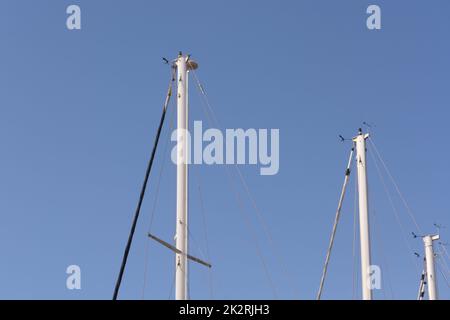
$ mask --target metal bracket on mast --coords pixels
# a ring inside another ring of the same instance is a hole
[[[200,259],[188,254],[183,253],[182,251],[178,249],[174,246],[163,240],[149,233],[148,232],[148,237],[152,239],[171,250],[172,251],[178,254],[186,255],[187,258],[192,261],[196,262],[209,268],[212,268],[212,265]]]
[[[425,293],[426,281],[425,279],[426,275],[425,271],[423,271],[421,275],[421,278],[419,287],[419,291],[417,300],[423,300],[424,298]]]
[[[423,261],[424,263],[424,267],[421,276],[420,280],[419,289],[417,300],[423,300],[424,298],[427,284],[426,275],[426,260],[424,257]],[[417,255],[420,257],[420,255],[416,254]]]

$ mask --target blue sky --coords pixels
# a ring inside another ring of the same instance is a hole
[[[179,50],[191,53],[200,64],[198,75],[204,84],[221,125],[227,128],[280,128],[280,172],[274,176],[260,176],[257,166],[240,167],[275,241],[269,242],[247,196],[241,214],[223,166],[196,166],[191,169],[190,220],[194,255],[209,249],[213,266],[211,277],[201,266],[191,265],[191,297],[198,299],[220,298],[313,299],[316,294],[350,146],[339,142],[338,135],[353,136],[363,121],[373,123],[372,136],[424,233],[435,232],[434,222],[448,227],[441,230],[443,241],[450,242],[448,145],[450,48],[448,41],[448,1],[245,1],[49,1],[3,0],[0,5],[0,138],[2,153],[0,160],[0,298],[110,299],[162,106],[168,80],[168,70],[160,57],[174,58]],[[170,242],[175,229],[175,168],[163,151],[171,133],[167,121],[120,294],[122,299],[168,299],[172,294],[174,255],[146,238],[159,172],[164,167],[152,232]],[[409,236],[416,229],[392,185],[388,183],[406,235],[402,235],[373,164],[369,163],[370,199],[374,263],[383,267],[383,289],[374,293],[376,298],[415,299],[420,277],[413,251],[422,252],[422,241]],[[352,299],[354,183],[352,179],[343,211],[323,298]],[[65,25],[67,5],[79,4],[82,11],[82,31],[68,31]],[[382,31],[369,31],[366,27],[366,8],[373,3],[382,8]],[[82,271],[82,290],[66,290],[67,265],[78,264]],[[199,97],[192,86],[190,119],[205,121]],[[257,241],[276,289],[275,297],[255,247]],[[208,241],[205,241],[198,187],[199,180],[204,201]],[[442,298],[450,298],[450,291],[440,274],[439,289]],[[145,265],[147,276],[143,290]]]

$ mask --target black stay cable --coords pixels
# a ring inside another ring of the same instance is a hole
[[[146,171],[138,202],[132,224],[131,229],[125,249],[118,277],[116,283],[113,296],[113,300],[117,300],[118,295],[124,272],[136,227],[145,193],[149,177],[152,167],[161,133],[165,118],[167,109],[172,93],[172,86],[175,79],[175,68],[173,68],[172,76],[170,81],[167,95],[165,101],[159,125],[156,135],[151,155]]]

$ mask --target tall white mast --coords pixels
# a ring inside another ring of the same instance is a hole
[[[358,185],[359,207],[360,242],[361,254],[362,296],[363,300],[372,300],[371,271],[370,236],[368,209],[368,193],[367,178],[366,155],[366,139],[370,136],[367,134],[363,134],[361,129],[359,129],[359,134],[353,140],[356,145],[356,155],[357,167]]]
[[[175,294],[176,300],[188,300],[188,284],[187,286],[188,278],[188,213],[188,168],[189,144],[187,132],[188,128],[188,70],[197,68],[197,64],[188,57],[190,56],[185,56],[180,53],[175,63],[177,70],[177,165],[177,205],[176,236],[176,248],[178,251],[176,254],[176,284]]]
[[[423,237],[424,246],[425,251],[426,269],[427,281],[429,300],[437,300],[438,298],[435,270],[434,258],[433,241],[438,240],[440,235],[428,235]]]

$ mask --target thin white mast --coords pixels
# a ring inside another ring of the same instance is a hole
[[[361,129],[359,129],[359,134],[353,140],[356,144],[356,157],[357,165],[358,185],[359,207],[360,242],[361,254],[362,296],[363,300],[371,300],[372,298],[371,273],[370,234],[368,208],[368,193],[367,178],[366,155],[366,139],[370,136],[367,134],[363,134]]]
[[[188,71],[197,68],[197,64],[188,57],[190,56],[185,56],[180,53],[175,63],[177,70],[177,201],[176,240],[176,248],[178,251],[176,254],[176,272],[175,294],[176,300],[187,300],[188,298],[188,240],[188,168],[189,144],[187,132],[188,128]]]
[[[428,235],[423,237],[424,247],[425,251],[426,269],[427,281],[429,300],[438,300],[437,286],[436,282],[434,257],[433,242],[434,241],[439,239],[439,235]]]
[[[176,248],[182,252],[187,254],[187,225],[188,221],[187,210],[187,175],[188,171],[187,162],[187,151],[186,130],[188,129],[187,120],[187,80],[187,72],[186,57],[181,55],[176,59],[177,73],[177,149],[177,206],[176,241]],[[187,300],[187,256],[179,253],[176,253],[176,300]]]

